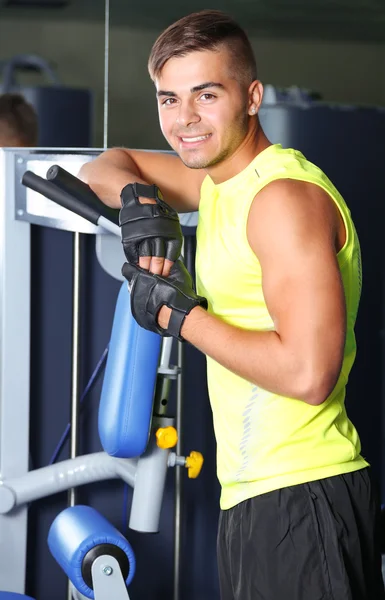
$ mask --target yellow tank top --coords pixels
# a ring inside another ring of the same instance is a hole
[[[227,509],[248,498],[277,489],[361,469],[369,464],[360,455],[360,441],[356,430],[347,416],[344,404],[346,383],[356,355],[354,328],[361,291],[361,262],[359,242],[349,210],[340,194],[322,171],[307,160],[300,152],[277,145],[272,145],[260,154],[240,173],[228,180],[216,186],[208,175],[202,184],[197,235],[197,292],[208,299],[210,312],[230,324],[250,330],[273,330],[274,326],[263,297],[260,263],[248,244],[246,229],[249,210],[255,195],[271,181],[283,178],[289,178],[313,183],[326,190],[340,211],[346,227],[346,243],[337,256],[346,296],[347,314],[347,331],[343,365],[339,379],[333,392],[323,404],[316,406],[269,392],[241,378],[208,357],[207,362],[208,385],[217,443],[217,470],[221,488],[221,509]]]

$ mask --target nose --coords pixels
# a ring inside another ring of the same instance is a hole
[[[179,106],[178,116],[177,118],[177,122],[180,126],[187,127],[191,124],[199,123],[200,117],[196,111],[193,103],[189,102],[184,102],[186,103],[181,102]]]

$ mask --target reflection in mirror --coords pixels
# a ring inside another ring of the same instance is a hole
[[[39,122],[39,132],[37,145],[47,147],[89,147],[102,144],[102,127],[98,125],[103,104],[104,40],[103,11],[97,10],[97,1],[92,7],[89,3],[53,2],[29,2],[27,6],[15,6],[16,2],[10,2],[0,8],[0,91],[21,94],[36,110]],[[88,3],[88,18],[85,11]]]

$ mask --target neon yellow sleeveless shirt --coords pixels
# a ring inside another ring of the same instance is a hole
[[[307,160],[300,152],[274,144],[261,153],[240,174],[216,186],[208,175],[202,184],[197,235],[197,292],[208,299],[209,311],[230,324],[250,330],[273,330],[274,326],[263,297],[260,263],[247,242],[246,227],[250,206],[255,196],[265,185],[274,180],[288,178],[310,182],[320,186],[329,194],[338,207],[344,220],[347,235],[345,244],[338,255],[347,304],[347,332],[343,364],[340,377],[333,392],[321,406],[311,406],[302,401],[273,394],[239,377],[207,357],[208,384],[217,444],[217,471],[222,490],[221,497],[221,509],[227,509],[246,499],[277,489],[361,469],[369,464],[360,456],[361,447],[357,431],[347,417],[344,404],[346,383],[356,355],[354,328],[361,290],[361,265],[359,241],[348,209],[342,197],[321,170]]]

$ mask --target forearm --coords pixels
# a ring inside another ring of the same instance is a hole
[[[313,382],[308,372],[305,357],[303,361],[290,347],[285,346],[280,337],[275,331],[254,331],[244,330],[228,324],[200,308],[194,308],[185,320],[181,332],[184,339],[229,370],[260,387],[274,393],[304,401],[310,404],[318,404],[326,398],[328,394],[324,389],[319,389],[317,380]]]
[[[148,183],[141,178],[137,165],[126,150],[118,149],[111,149],[101,154],[94,160],[83,165],[80,170],[78,175],[80,179],[89,185],[98,197],[107,205],[114,208],[120,208],[121,205],[120,196],[122,189],[129,183],[139,182],[140,183]]]

